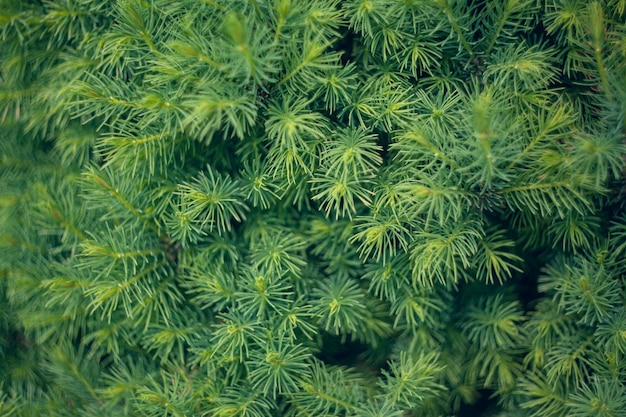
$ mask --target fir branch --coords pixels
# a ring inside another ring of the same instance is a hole
[[[418,401],[423,401],[429,397],[437,395],[445,388],[436,382],[437,374],[443,370],[437,362],[437,355],[433,354],[421,355],[415,358],[409,358],[406,354],[402,353],[398,361],[390,362],[390,372],[382,371],[385,379],[380,382],[381,387],[385,393],[380,398],[387,400],[392,405],[398,405],[403,408],[413,408]]]
[[[241,0],[96,0],[22,1],[0,0],[0,281],[0,398],[15,415],[195,415],[216,417],[453,415],[471,412],[514,416],[623,415],[626,366],[624,284],[626,242],[621,213],[624,159],[624,0],[541,0],[319,0],[266,2]]]

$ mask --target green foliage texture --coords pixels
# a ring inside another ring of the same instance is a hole
[[[626,0],[0,0],[0,416],[399,417],[403,416],[626,417]]]

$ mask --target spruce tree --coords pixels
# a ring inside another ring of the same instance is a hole
[[[0,416],[170,416],[241,417],[302,416],[391,417],[396,416],[625,417],[626,407],[626,0],[0,0]]]

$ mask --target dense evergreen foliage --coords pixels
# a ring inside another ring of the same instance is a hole
[[[435,416],[626,416],[626,0],[0,0],[0,416],[348,416],[352,417]]]

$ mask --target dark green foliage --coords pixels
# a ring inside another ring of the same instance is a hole
[[[0,416],[199,416],[214,417],[329,416],[363,417],[483,415],[538,417],[626,417],[626,0],[0,0]]]

